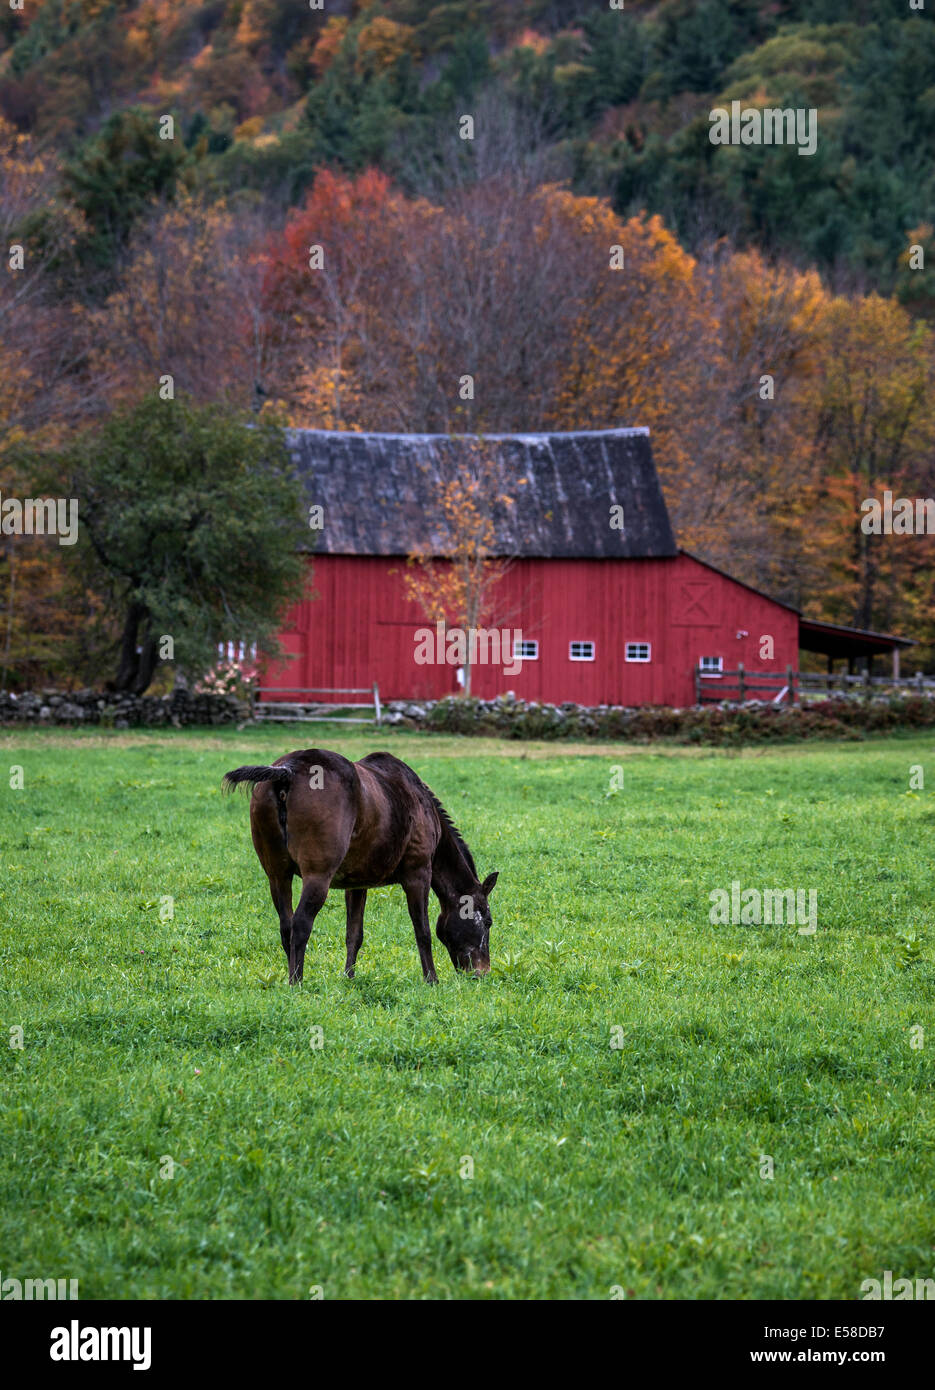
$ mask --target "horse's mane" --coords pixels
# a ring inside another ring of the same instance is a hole
[[[435,794],[428,789],[433,803],[439,816],[443,828],[449,835],[462,854],[475,878],[477,878],[477,870],[471,852],[462,835]]]

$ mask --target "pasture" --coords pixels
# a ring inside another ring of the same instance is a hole
[[[251,731],[0,734],[0,1261],[1,1276],[78,1278],[81,1298],[358,1298],[601,1298],[617,1286],[635,1298],[856,1298],[865,1277],[933,1277],[933,890],[935,747],[930,737],[729,751],[528,745],[316,727]],[[437,945],[438,988],[425,986],[401,889],[371,891],[356,979],[344,979],[344,898],[333,891],[317,922],[300,988],[290,990],[267,884],[250,842],[246,798],[219,792],[225,770],[316,743],[355,758],[383,746],[412,763],[443,802],[473,850],[481,875],[499,869],[488,978],[458,978]],[[732,884],[818,890],[818,927],[711,925],[709,894]],[[909,792],[909,767],[924,765],[927,789]],[[23,789],[10,788],[10,767],[23,767]]]

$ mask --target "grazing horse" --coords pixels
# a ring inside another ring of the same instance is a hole
[[[289,753],[270,766],[245,766],[228,772],[222,781],[228,790],[241,783],[252,783],[250,818],[254,847],[269,881],[292,985],[301,982],[307,943],[316,917],[332,886],[346,890],[346,976],[353,977],[361,942],[367,889],[399,883],[405,892],[425,980],[437,984],[428,913],[430,887],[437,896],[441,909],[435,929],[455,968],[483,974],[489,970],[490,894],[499,876],[495,871],[481,883],[470,851],[437,798],[409,766],[387,752],[372,753],[354,764],[335,752],[314,749]],[[293,876],[302,878],[301,897],[293,914]]]

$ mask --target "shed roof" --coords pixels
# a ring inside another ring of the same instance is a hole
[[[873,630],[867,630],[800,617],[800,647],[804,650],[821,653],[834,657],[871,656],[879,652],[918,645],[914,639]]]
[[[445,553],[437,486],[462,449],[480,444],[495,449],[506,494],[513,502],[494,506],[495,554],[519,557],[622,558],[674,556],[677,552],[646,428],[556,433],[472,436],[392,434],[312,430],[287,430],[290,450],[305,483],[307,502],[324,507],[324,523],[315,550],[326,554],[403,556],[414,552]],[[624,531],[610,528],[610,506],[624,507]]]

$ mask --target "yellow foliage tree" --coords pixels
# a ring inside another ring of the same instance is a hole
[[[440,477],[432,479],[433,504],[430,524],[434,533],[420,550],[410,555],[403,578],[407,597],[417,604],[429,622],[459,628],[465,633],[464,694],[471,694],[472,652],[471,635],[491,623],[496,589],[511,561],[497,553],[496,515],[514,504],[504,490],[503,470],[495,453],[480,439],[455,439],[451,457],[444,460]]]
[[[861,627],[904,628],[927,644],[923,659],[935,644],[935,534],[874,534],[865,524],[864,501],[882,501],[884,492],[915,499],[935,495],[935,335],[924,322],[916,321],[895,301],[872,295],[858,299],[838,297],[828,303],[820,325],[820,349],[809,398],[813,435],[814,477],[804,499],[808,518],[802,534],[805,561],[814,577],[809,606],[812,612]]]

